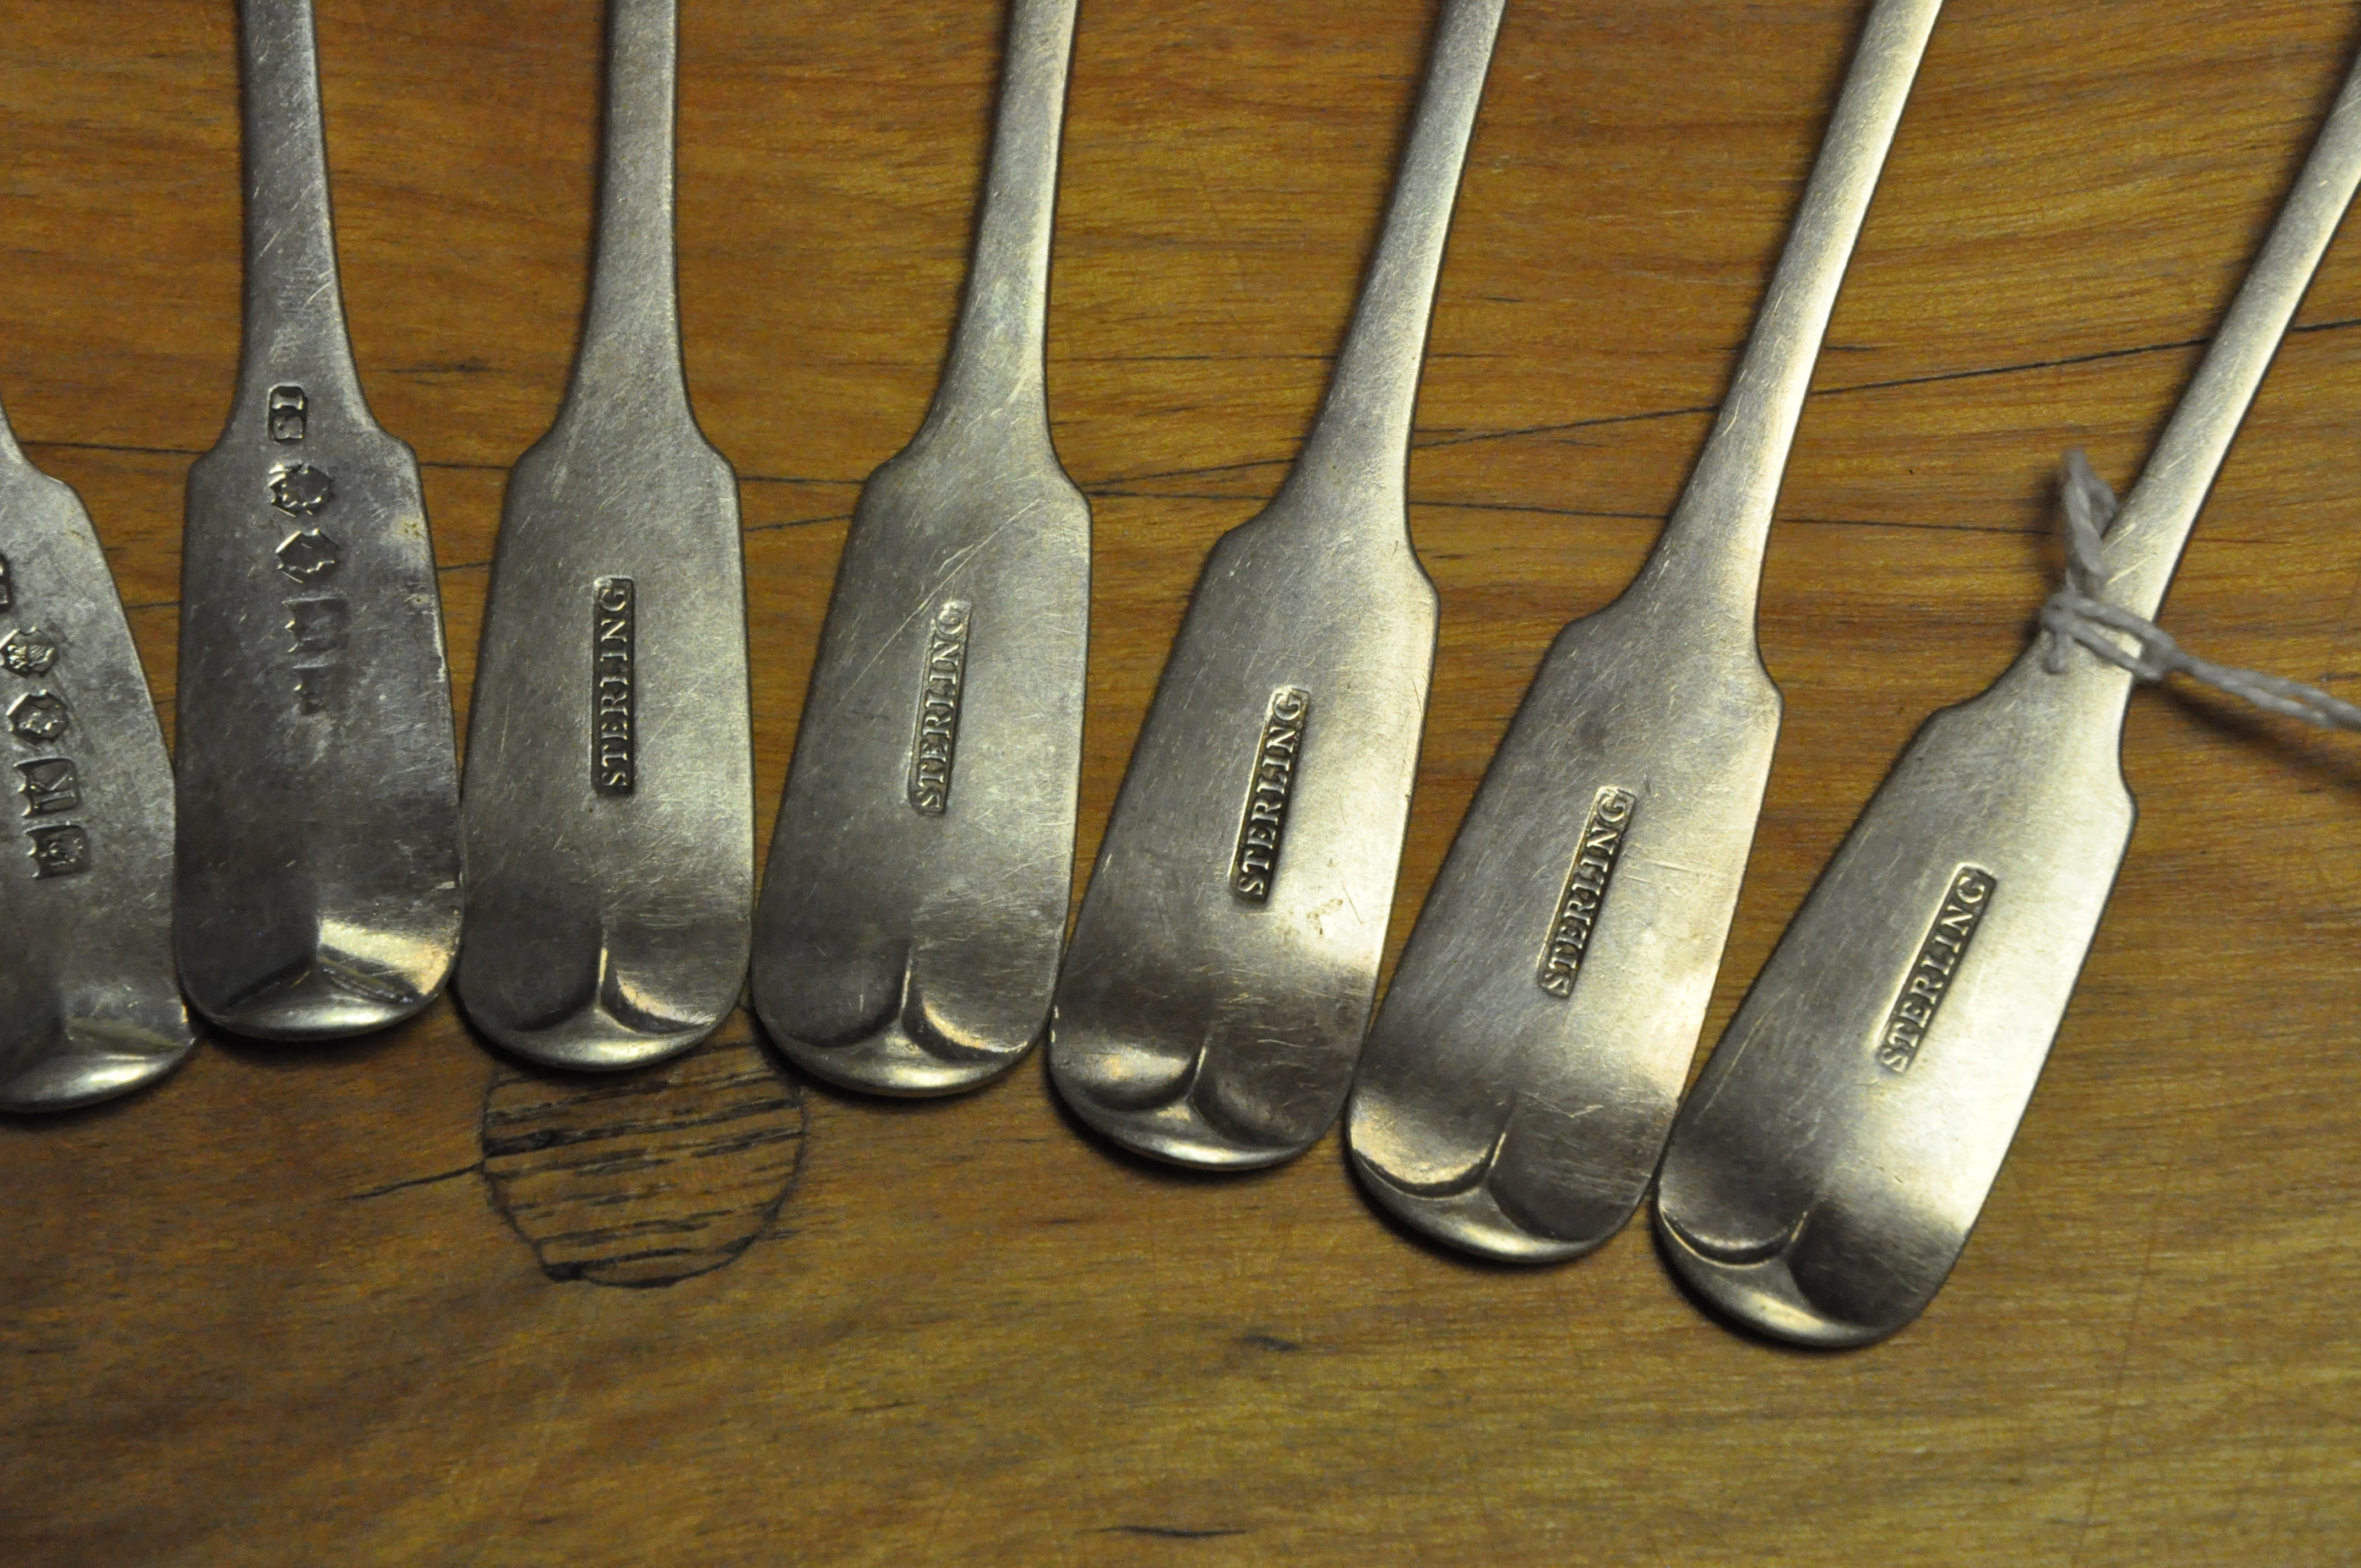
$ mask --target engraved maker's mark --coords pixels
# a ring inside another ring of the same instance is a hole
[[[54,755],[15,762],[18,790],[24,801],[26,848],[36,880],[72,877],[90,870],[93,852],[91,835],[84,825],[57,819],[79,813],[83,806],[82,784],[77,763],[71,757]],[[23,692],[5,705],[6,731],[22,746],[48,751],[64,739],[74,724],[66,697],[47,688]],[[60,638],[22,626],[0,640],[0,665],[28,681],[49,674],[68,654]],[[5,558],[0,556],[0,609],[14,609],[16,594]]]
[[[593,788],[601,795],[619,795],[632,794],[636,782],[636,602],[634,580],[628,577],[603,577],[595,581],[593,598],[593,722],[591,762]]]
[[[269,433],[274,442],[291,444],[304,441],[307,432],[308,400],[304,389],[290,384],[274,387],[269,392],[268,412]]]
[[[321,590],[343,564],[337,539],[318,526],[302,526],[284,534],[273,552],[278,571],[292,583],[315,591],[281,599],[295,712],[305,717],[339,714],[346,706],[349,602],[341,596]],[[334,482],[325,471],[291,455],[271,469],[268,488],[270,505],[287,518],[312,520],[326,510],[335,498]],[[282,384],[270,388],[265,414],[269,437],[278,444],[301,445],[308,436],[308,395],[301,385]]]
[[[1876,1055],[1880,1066],[1895,1074],[1906,1072],[1915,1061],[1996,889],[1996,879],[1988,871],[1963,863],[1955,872],[1877,1041]]]
[[[969,647],[973,620],[972,602],[950,599],[940,606],[929,625],[907,784],[907,799],[914,809],[925,815],[939,816],[946,812],[951,785]]]
[[[1630,790],[1609,786],[1598,789],[1589,810],[1569,873],[1554,908],[1549,936],[1538,970],[1537,982],[1543,991],[1562,1000],[1570,997],[1636,809],[1637,796]]]
[[[1238,897],[1257,903],[1267,902],[1280,857],[1288,813],[1308,720],[1311,695],[1300,687],[1287,686],[1275,689],[1268,701],[1230,872],[1230,887]]]
[[[75,811],[82,802],[76,762],[68,758],[51,758],[16,763],[16,770],[20,776],[19,789],[26,800],[25,816],[46,816]]]

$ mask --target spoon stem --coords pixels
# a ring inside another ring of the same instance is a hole
[[[1413,413],[1433,301],[1455,201],[1505,0],[1447,0],[1435,32],[1420,102],[1381,234],[1317,418],[1281,492],[1281,500],[1335,499],[1369,507],[1402,504]]]
[[[2142,618],[2154,618],[2201,509],[2315,269],[2361,180],[2361,64],[2355,65],[2264,245],[2105,542],[2112,567],[2109,599]]]
[[[245,407],[251,378],[329,379],[357,400],[358,384],[344,319],[337,274],[311,0],[243,0],[240,9],[246,245],[245,301],[239,405]]]
[[[1741,364],[1708,441],[1641,579],[1642,586],[1672,585],[1696,609],[1708,612],[1715,630],[1752,640],[1763,554],[1784,471],[1835,302],[1942,0],[1877,0],[1865,26],[1794,225]]]
[[[950,417],[976,420],[996,415],[1026,423],[1048,442],[1045,367],[1047,299],[1061,129],[1078,0],[1015,0],[1009,17],[999,106],[965,298],[928,423]]]
[[[686,381],[681,356],[675,251],[675,115],[677,81],[677,0],[609,0],[604,137],[597,228],[587,321],[574,375],[576,390],[595,387],[609,396],[627,390],[686,412]]]

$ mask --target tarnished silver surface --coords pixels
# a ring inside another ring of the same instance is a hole
[[[171,941],[173,781],[155,710],[104,555],[74,491],[28,463],[0,412],[0,1105],[5,1111],[60,1110],[121,1094],[170,1072],[195,1043],[174,970]]]
[[[219,444],[192,466],[188,481],[177,705],[179,810],[176,938],[182,981],[198,1009],[228,1029],[273,1039],[324,1039],[381,1027],[418,1012],[444,985],[458,941],[460,904],[456,747],[438,590],[414,455],[371,420],[346,336],[335,258],[309,0],[241,0],[247,229],[244,344],[233,411]]]
[[[1843,1346],[1873,1341],[1910,1322],[1939,1288],[1962,1249],[2029,1099],[2103,910],[2135,819],[2119,760],[2129,674],[2078,647],[2052,674],[2038,641],[1987,692],[1930,718],[1867,807],[1788,928],[1682,1109],[1660,1177],[1658,1226],[1673,1265],[1708,1299],[1753,1328],[1806,1343]],[[2113,603],[2152,618],[2221,461],[2361,174],[2361,76],[2349,81],[2260,256],[2106,542]]]
[[[553,429],[519,461],[509,482],[488,604],[471,716],[462,816],[468,868],[466,940],[456,985],[471,1021],[499,1044],[545,1064],[620,1069],[677,1053],[710,1034],[735,1003],[747,966],[752,897],[752,760],[743,576],[735,473],[697,428],[687,400],[679,340],[673,236],[675,0],[613,0],[609,7],[605,148],[590,302],[571,385]]]
[[[783,1053],[821,1079],[895,1094],[939,1094],[973,1087],[1013,1067],[1046,1027],[1071,884],[1089,609],[1090,512],[1051,448],[1044,386],[1044,335],[1057,159],[1076,0],[1016,0],[1011,9],[998,121],[964,307],[935,400],[911,444],[870,477],[846,543],[773,840],[755,929],[753,997]]]
[[[1780,723],[1781,697],[1759,661],[1755,625],[1759,575],[1781,478],[1828,317],[1938,9],[1940,0],[1880,0],[1870,14],[1788,241],[1719,418],[1670,522],[1635,582],[1609,607],[1565,628],[1545,657],[1428,897],[1371,1032],[1354,1090],[1347,1129],[1356,1167],[1375,1200],[1421,1231],[1476,1253],[1537,1263],[1587,1252],[1620,1229],[1645,1192],[1695,1047],[1731,919]]]
[[[1297,462],[1268,508],[1215,544],[1131,758],[1060,980],[1051,1025],[1050,1066],[1062,1094],[1088,1123],[1128,1147],[1179,1163],[1234,1168],[1271,1164],[1308,1147],[1337,1116],[1367,1025],[1400,852],[1433,656],[1437,598],[1409,542],[1405,492],[1407,449],[1433,296],[1465,155],[1503,6],[1502,0],[1445,0],[1388,217],[1322,409]]]

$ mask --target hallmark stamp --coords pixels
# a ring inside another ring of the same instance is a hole
[[[290,653],[333,652],[345,649],[348,641],[349,601],[339,595],[285,599],[282,605],[289,613]]]
[[[292,670],[297,713],[309,717],[343,710],[346,688],[346,667],[340,656],[348,642],[349,601],[340,596],[324,595],[281,600],[288,616],[289,653],[295,656]]]
[[[1280,856],[1287,817],[1308,718],[1310,694],[1298,686],[1277,687],[1269,697],[1230,873],[1230,885],[1235,895],[1257,903],[1267,902]]]
[[[329,536],[317,529],[307,529],[289,535],[278,548],[276,554],[280,571],[298,583],[310,583],[334,572],[340,561],[335,542]]]
[[[56,758],[16,763],[20,778],[20,790],[27,802],[25,816],[50,815],[75,810],[82,802],[77,766],[71,759]]]
[[[308,401],[306,393],[301,386],[288,384],[273,387],[269,395],[268,416],[269,432],[272,440],[280,443],[301,443],[306,436]]]
[[[324,511],[333,498],[333,483],[327,473],[305,462],[281,466],[274,471],[269,488],[272,504],[282,511],[294,516],[313,516]]]
[[[1597,792],[1577,845],[1575,859],[1558,900],[1536,979],[1542,991],[1560,999],[1570,997],[1636,809],[1636,795],[1629,790],[1609,785]]]
[[[60,653],[60,645],[54,637],[32,628],[16,630],[0,644],[0,663],[16,674],[30,677],[47,673],[56,663]]]
[[[71,824],[32,829],[28,836],[37,880],[77,875],[90,869],[90,843],[84,828]]]
[[[5,555],[0,554],[0,611],[11,609],[14,603],[14,587],[10,565]]]
[[[1875,1052],[1880,1065],[1897,1075],[1910,1069],[1992,899],[1997,882],[1991,872],[1965,863],[1957,870],[1880,1035]]]
[[[41,744],[54,741],[65,733],[71,722],[69,710],[63,699],[50,693],[38,692],[20,696],[9,708],[7,715],[10,729],[22,741]]]
[[[346,667],[341,662],[333,660],[313,660],[292,665],[297,710],[302,715],[312,716],[340,711],[344,706],[346,688]]]
[[[635,583],[629,577],[601,577],[595,582],[593,598],[593,715],[591,764],[593,788],[601,795],[631,795],[636,784],[635,667]]]
[[[951,784],[972,619],[972,602],[948,599],[939,609],[928,629],[907,785],[907,798],[913,808],[924,815],[944,815]]]

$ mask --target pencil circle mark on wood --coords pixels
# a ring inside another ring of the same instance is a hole
[[[681,1057],[632,1073],[594,1077],[542,1070],[501,1059],[488,1091],[481,1126],[484,1173],[495,1206],[530,1246],[550,1279],[641,1288],[663,1287],[725,1266],[770,1228],[798,1179],[807,1115],[799,1088],[777,1069],[741,1015],[717,1038]]]

